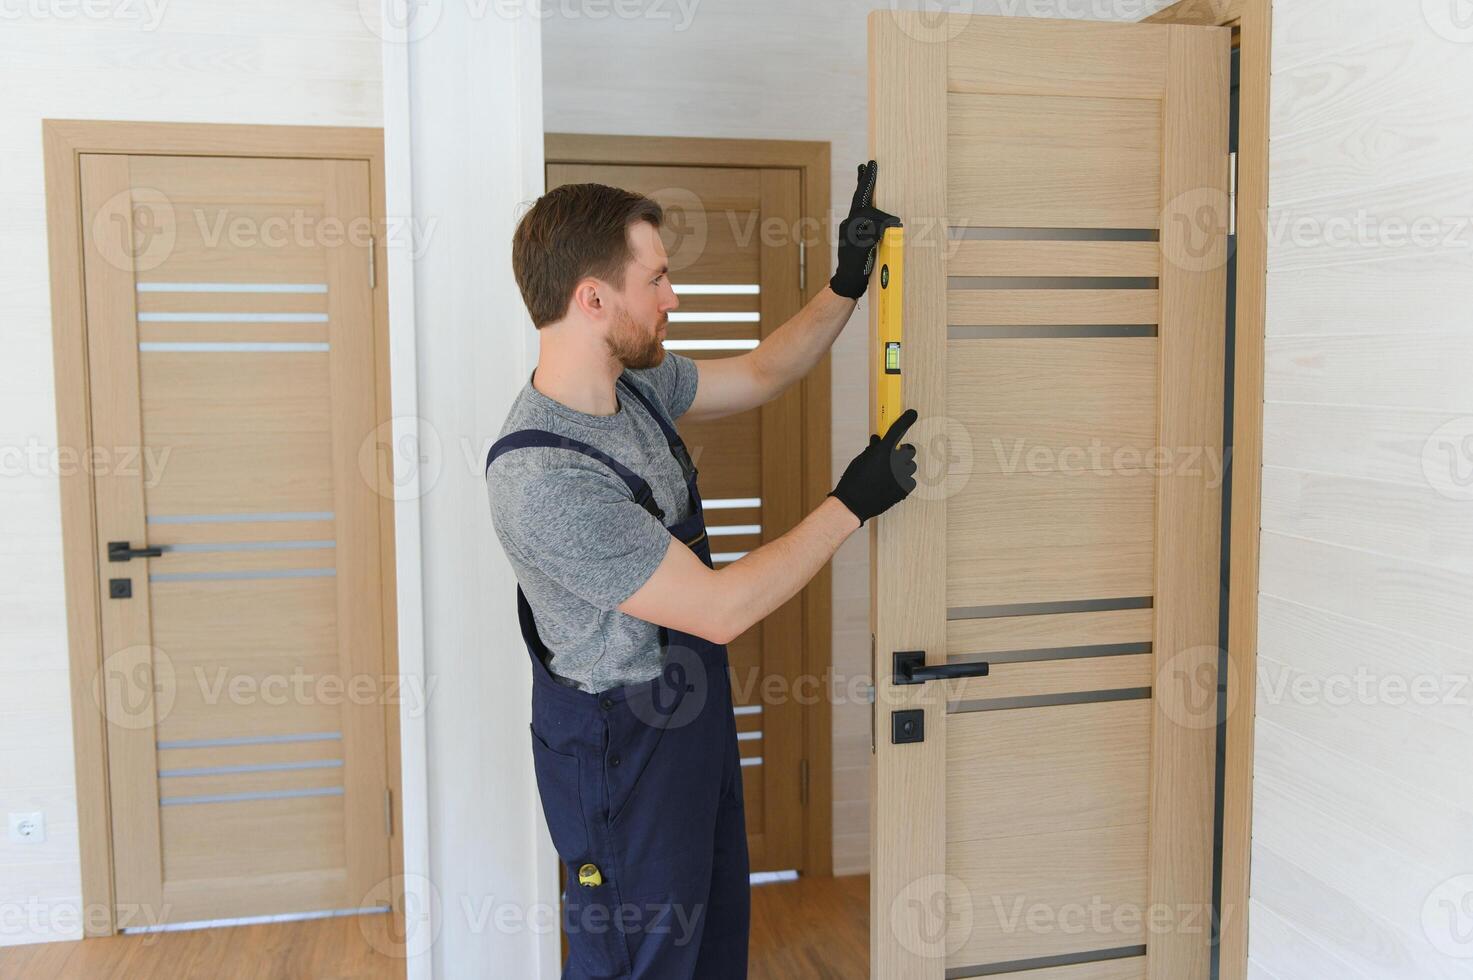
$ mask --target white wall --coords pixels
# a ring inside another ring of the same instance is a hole
[[[646,0],[626,5],[591,2],[550,4],[544,28],[544,117],[547,131],[649,135],[823,140],[831,142],[831,239],[854,191],[855,167],[867,158],[867,15],[871,10],[923,6],[900,0]],[[833,563],[833,665],[842,699],[833,712],[834,792],[834,865],[837,874],[864,872],[868,865],[869,708],[850,695],[869,672],[868,535],[858,534],[841,549]],[[835,479],[868,438],[867,305],[862,301],[834,348],[832,367],[832,469]],[[960,3],[927,3],[924,9],[1136,20],[1170,4],[1170,0],[964,0]],[[883,207],[885,175],[881,172],[876,200]],[[645,12],[643,16],[615,17],[619,8]]]
[[[412,259],[403,236],[389,236],[390,298],[397,433],[434,431],[439,449],[418,490],[398,507],[401,655],[405,672],[422,669],[433,685],[427,717],[406,725],[404,824],[412,977],[472,975],[556,976],[555,861],[538,817],[525,729],[530,681],[515,624],[513,578],[493,538],[478,465],[527,369],[530,329],[510,272],[509,241],[517,207],[542,189],[538,19],[493,16],[481,4],[445,4],[433,29],[411,45],[382,40],[376,0],[156,0],[91,0],[86,4],[38,2],[0,4],[0,176],[5,188],[0,241],[0,812],[44,810],[49,838],[41,845],[0,844],[0,946],[81,938],[81,898],[56,466],[50,463],[56,440],[40,119],[45,117],[386,127],[388,214],[397,227],[432,229]]]
[[[353,0],[331,2],[180,0],[153,6],[130,0],[100,0],[87,4],[7,3],[0,7],[0,175],[5,192],[0,204],[0,461],[0,817],[11,811],[44,810],[48,840],[41,844],[15,845],[0,836],[0,944],[80,938],[80,882],[60,529],[47,249],[40,119],[48,117],[210,122],[377,126],[381,120],[380,41],[368,31]]]
[[[1455,0],[1276,0],[1275,10],[1263,516],[1250,952],[1255,977],[1314,980],[1331,977],[1473,977],[1473,846],[1473,504],[1473,101],[1473,27],[1457,27]]]
[[[561,965],[557,921],[557,860],[541,817],[529,746],[531,666],[517,626],[515,577],[492,531],[482,463],[532,365],[536,339],[511,271],[511,235],[521,208],[544,190],[539,19],[531,16],[498,16],[473,3],[424,5],[385,48],[389,215],[409,216],[426,234],[414,242],[411,280],[409,248],[391,251],[391,292],[401,347],[395,369],[410,359],[403,327],[412,315],[414,386],[396,384],[394,409],[403,433],[418,431],[418,449],[396,454],[400,474],[417,470],[418,484],[399,505],[420,531],[422,578],[400,577],[401,609],[416,604],[404,591],[419,585],[423,603],[423,633],[400,643],[402,652],[421,640],[423,675],[436,685],[422,745],[413,750],[405,738],[406,770],[413,751],[426,767],[422,874],[405,881],[418,892],[407,911],[429,909],[429,921],[409,918],[413,953],[410,979],[466,976],[557,977]],[[406,832],[410,831],[411,787],[406,773]],[[413,862],[406,839],[406,873]]]

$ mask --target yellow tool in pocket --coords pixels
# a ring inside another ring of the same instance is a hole
[[[603,883],[603,878],[599,869],[596,865],[589,863],[581,866],[578,871],[578,882],[580,886],[587,887],[597,887]]]

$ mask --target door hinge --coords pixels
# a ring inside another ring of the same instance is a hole
[[[798,254],[799,258],[798,275],[800,293],[806,291],[806,242],[801,240],[798,243]]]
[[[1229,194],[1228,236],[1233,236],[1237,235],[1238,221],[1238,152],[1234,151],[1230,153]]]
[[[877,675],[876,662],[876,638],[872,632],[871,637],[871,676],[872,682],[865,687],[865,696],[870,708],[870,717],[871,751],[872,755],[876,753],[876,703],[877,699],[876,694]]]
[[[799,765],[799,777],[800,805],[806,807],[809,801],[809,763],[807,759],[801,759]]]
[[[384,814],[385,832],[386,836],[392,837],[393,833],[392,806],[392,789],[386,789],[384,796]]]
[[[369,281],[369,288],[372,289],[376,288],[376,238],[370,237],[368,245]]]

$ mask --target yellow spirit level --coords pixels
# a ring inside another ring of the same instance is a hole
[[[875,433],[883,435],[894,420],[903,411],[902,392],[902,327],[904,264],[904,229],[896,224],[884,230],[877,252],[879,276],[877,328],[876,399]]]

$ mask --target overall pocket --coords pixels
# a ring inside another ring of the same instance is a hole
[[[553,844],[568,873],[562,909],[563,930],[568,942],[568,963],[571,974],[593,980],[613,980],[629,976],[631,960],[627,939],[618,917],[622,912],[618,880],[600,829],[597,844],[590,836],[584,810],[583,772],[598,773],[598,759],[583,767],[578,756],[556,751],[530,725],[536,778],[545,816]],[[579,869],[586,864],[598,869],[601,881],[587,886],[579,881]]]
[[[544,814],[555,849],[565,863],[575,865],[586,858],[589,848],[581,788],[579,757],[554,751],[529,725],[536,780]]]

